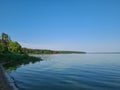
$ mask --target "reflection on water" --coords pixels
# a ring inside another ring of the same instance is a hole
[[[10,72],[10,74],[15,80],[20,89],[21,90],[120,90],[120,54],[76,54],[68,54],[70,55],[64,54],[66,55],[61,54],[57,54],[55,55],[35,55],[36,57],[40,57],[45,60],[27,64],[25,63],[20,63],[21,67],[19,67],[19,64],[15,65],[15,72],[14,70]],[[12,67],[11,65],[10,69]]]
[[[41,58],[38,60],[36,60],[32,59],[34,60],[30,59],[25,59],[21,60],[23,59],[19,60],[12,60],[11,62],[4,64],[4,68],[8,71],[10,72],[15,70],[21,66],[23,66],[24,64],[24,66],[31,63],[34,64],[35,62],[39,62],[43,60]]]

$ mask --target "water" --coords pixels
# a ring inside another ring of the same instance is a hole
[[[70,55],[64,54],[58,54],[54,55],[34,55],[38,57],[41,56],[43,59],[43,61],[36,62],[34,63],[30,63],[26,65],[22,65],[13,70],[9,70],[10,76],[14,77],[16,83],[20,89],[21,90],[120,90],[120,54],[68,54]]]

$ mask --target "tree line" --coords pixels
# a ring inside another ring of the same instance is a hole
[[[1,37],[0,38],[0,53],[8,53],[21,54],[30,54],[28,53],[35,54],[45,54],[58,53],[57,51],[47,50],[34,49],[26,48],[22,48],[22,46],[16,41],[12,41],[9,35],[5,33],[2,33]]]
[[[4,33],[2,33],[0,40],[0,53],[8,53],[23,54],[61,54],[59,53],[65,54],[78,53],[76,54],[84,53],[86,52],[72,51],[62,51],[48,50],[36,49],[26,48],[22,48],[22,46],[16,41],[12,41],[9,35]]]
[[[28,53],[35,54],[52,54],[50,53],[54,54],[53,53],[55,54],[59,52],[55,51],[49,50],[33,49],[27,48],[22,48],[22,46],[16,41],[12,41],[9,35],[5,33],[2,33],[1,37],[0,38],[0,53],[8,53],[21,54],[30,54]]]

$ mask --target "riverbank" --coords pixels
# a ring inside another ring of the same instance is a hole
[[[14,84],[14,82],[5,71],[3,67],[2,66],[1,64],[0,67],[0,90],[18,90]]]

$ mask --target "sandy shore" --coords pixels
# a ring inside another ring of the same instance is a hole
[[[5,71],[3,67],[2,66],[1,64],[0,67],[0,90],[18,90],[18,89],[14,87],[13,82],[12,82],[9,80],[8,79]]]

